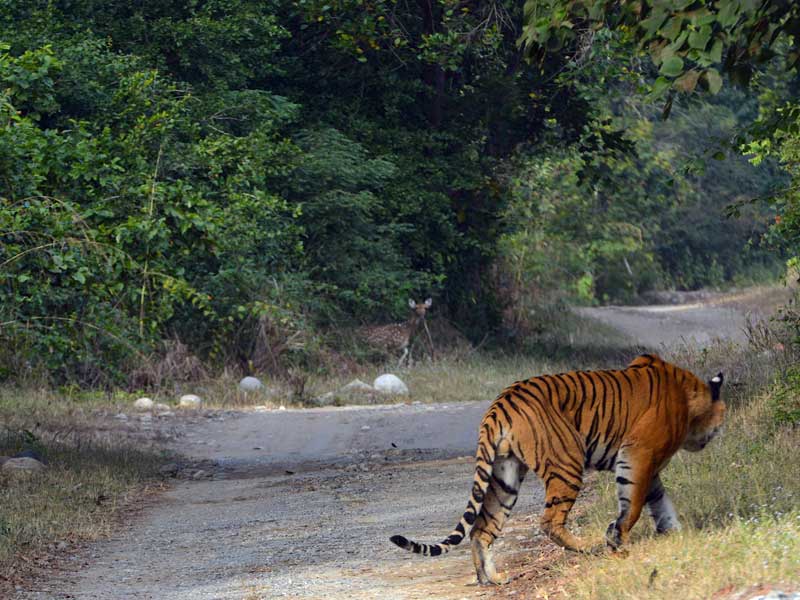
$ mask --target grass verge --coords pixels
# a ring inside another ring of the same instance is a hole
[[[46,415],[44,394],[34,398],[4,390],[0,395],[0,455],[11,456],[23,450],[33,450],[40,454],[47,466],[43,471],[31,474],[12,474],[0,471],[0,597],[4,587],[11,589],[39,568],[49,567],[56,557],[83,542],[96,539],[110,533],[121,508],[128,506],[133,498],[140,497],[147,485],[160,486],[156,475],[163,459],[157,450],[137,448],[123,438],[95,439],[85,431],[86,423],[78,418],[78,411],[59,408]],[[31,406],[31,411],[20,411],[20,406]]]

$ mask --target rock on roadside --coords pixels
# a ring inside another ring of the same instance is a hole
[[[152,399],[146,397],[142,397],[137,399],[134,403],[134,408],[138,411],[148,411],[153,409],[154,403]]]
[[[250,376],[245,376],[239,383],[239,390],[246,392],[252,392],[257,391],[263,388],[263,384],[258,378]]]
[[[374,382],[373,385],[376,390],[387,395],[407,395],[410,393],[406,384],[398,377],[392,374],[384,374],[377,377]]]
[[[183,408],[200,408],[202,405],[202,400],[199,396],[192,394],[182,395],[179,401],[179,406]]]
[[[45,469],[45,465],[36,459],[28,457],[21,457],[19,458],[10,458],[2,464],[2,470],[4,473],[18,475],[25,475],[37,473],[42,471]]]
[[[364,382],[358,379],[356,379],[348,383],[340,390],[344,393],[370,393],[375,392],[375,388]]]

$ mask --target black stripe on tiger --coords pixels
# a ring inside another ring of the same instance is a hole
[[[480,431],[479,445],[476,454],[476,460],[484,462],[486,466],[476,465],[471,494],[466,509],[457,525],[447,538],[437,544],[418,543],[401,535],[390,536],[390,541],[396,545],[415,554],[421,554],[425,556],[437,556],[449,552],[452,547],[460,544],[470,531],[482,509],[484,500],[491,481],[502,485],[506,484],[492,475],[493,464],[496,456],[496,445],[499,440],[490,438],[490,430],[483,426]],[[502,406],[498,405],[506,418],[508,427],[512,425],[511,419]],[[503,428],[499,426],[494,435],[500,435]]]

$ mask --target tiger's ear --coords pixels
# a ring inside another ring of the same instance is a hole
[[[416,303],[413,299],[409,299],[408,302],[408,304],[411,309],[415,309],[416,307]]]
[[[721,372],[714,377],[709,381],[709,386],[711,391],[712,401],[713,402],[720,400],[721,395],[720,392],[724,379],[723,373]]]
[[[424,304],[426,308],[430,308],[432,304],[432,298],[427,298],[424,303]]]

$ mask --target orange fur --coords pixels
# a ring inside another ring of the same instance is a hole
[[[469,534],[472,541],[472,554],[480,583],[502,583],[505,579],[496,572],[490,549],[515,503],[522,481],[529,470],[533,470],[545,483],[545,506],[540,525],[553,541],[566,548],[578,551],[588,550],[587,544],[566,530],[566,519],[583,484],[583,474],[587,469],[610,470],[616,472],[619,506],[618,516],[608,527],[607,542],[614,549],[628,541],[630,531],[647,505],[660,533],[680,527],[658,474],[681,447],[691,451],[701,450],[720,430],[726,407],[720,396],[722,373],[706,383],[691,373],[652,355],[641,355],[622,370],[575,372],[541,376],[514,383],[503,391],[486,412],[480,425],[472,492],[466,511],[450,536],[439,544],[421,544],[396,535],[391,541],[412,552],[433,556],[445,553]]]

